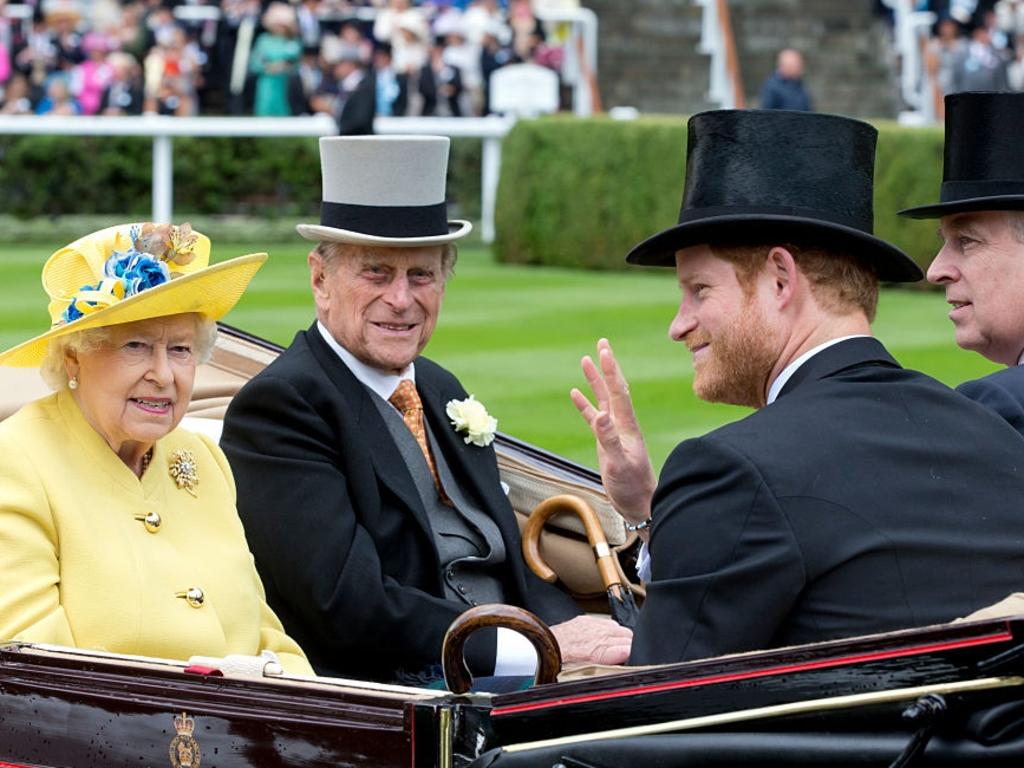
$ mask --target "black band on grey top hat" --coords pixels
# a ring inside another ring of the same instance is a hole
[[[1024,93],[976,92],[962,92],[945,96],[945,131],[943,181],[941,186],[939,203],[902,210],[900,215],[921,219],[936,218],[963,211],[993,210],[1024,210]]]
[[[322,201],[321,206],[321,225],[381,237],[392,237],[401,238],[448,235],[450,231],[445,203],[420,206],[370,206]]]
[[[325,137],[320,139],[323,194],[320,225],[301,224],[296,227],[299,234],[310,240],[399,247],[426,246],[450,242],[467,235],[473,226],[467,221],[448,221],[445,197],[445,185],[450,140],[445,136],[359,136],[355,137]]]
[[[833,245],[872,264],[883,281],[913,282],[923,277],[921,270],[903,251],[873,235],[873,178],[876,129],[867,123],[838,116],[779,110],[720,110],[693,115],[688,124],[686,178],[678,224],[638,244],[627,256],[628,263],[657,266],[675,266],[675,251],[693,245],[770,239],[806,241]]]

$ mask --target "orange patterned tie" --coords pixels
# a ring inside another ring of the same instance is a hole
[[[423,410],[420,398],[413,381],[403,378],[388,401],[401,412],[404,422],[411,432],[423,453],[432,476],[440,498],[446,505],[450,502],[441,485],[435,463],[430,451],[423,419]]]

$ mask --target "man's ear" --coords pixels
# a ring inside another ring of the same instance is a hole
[[[787,306],[793,301],[797,289],[799,273],[792,253],[786,248],[782,246],[774,246],[769,251],[766,261],[766,270],[771,283],[772,295],[781,309]]]
[[[322,258],[315,249],[310,251],[307,257],[307,262],[310,272],[310,283],[314,296],[318,298],[322,296],[324,291],[326,275]]]

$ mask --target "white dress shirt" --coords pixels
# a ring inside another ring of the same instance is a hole
[[[410,363],[408,367],[399,373],[392,373],[372,367],[361,361],[341,345],[337,341],[326,327],[318,320],[317,328],[327,344],[338,356],[360,382],[387,402],[400,382],[407,379],[415,382],[415,363]],[[536,671],[536,653],[531,643],[522,635],[515,631],[504,628],[497,628],[497,644],[494,675],[499,676],[523,676],[534,675]]]

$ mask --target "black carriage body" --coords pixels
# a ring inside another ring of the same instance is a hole
[[[104,766],[180,766],[169,753],[186,719],[200,759],[193,767],[278,766],[463,766],[766,765],[888,766],[921,726],[901,715],[925,691],[941,691],[950,706],[923,758],[922,765],[1024,765],[1024,701],[1021,677],[1024,619],[961,624],[637,670],[539,687],[515,694],[462,696],[344,681],[238,679],[197,674],[182,665],[160,665],[101,655],[13,646],[0,650],[0,764],[52,768]],[[608,733],[620,729],[649,729],[648,733]]]
[[[168,753],[180,731],[177,726],[184,718],[192,722],[188,733],[201,757],[192,768],[226,766],[417,766],[414,711],[419,696],[281,680],[252,680],[194,673],[182,665],[141,663],[107,657],[13,646],[0,650],[0,763],[57,768],[177,765]],[[428,739],[436,729],[427,721],[422,729]]]

